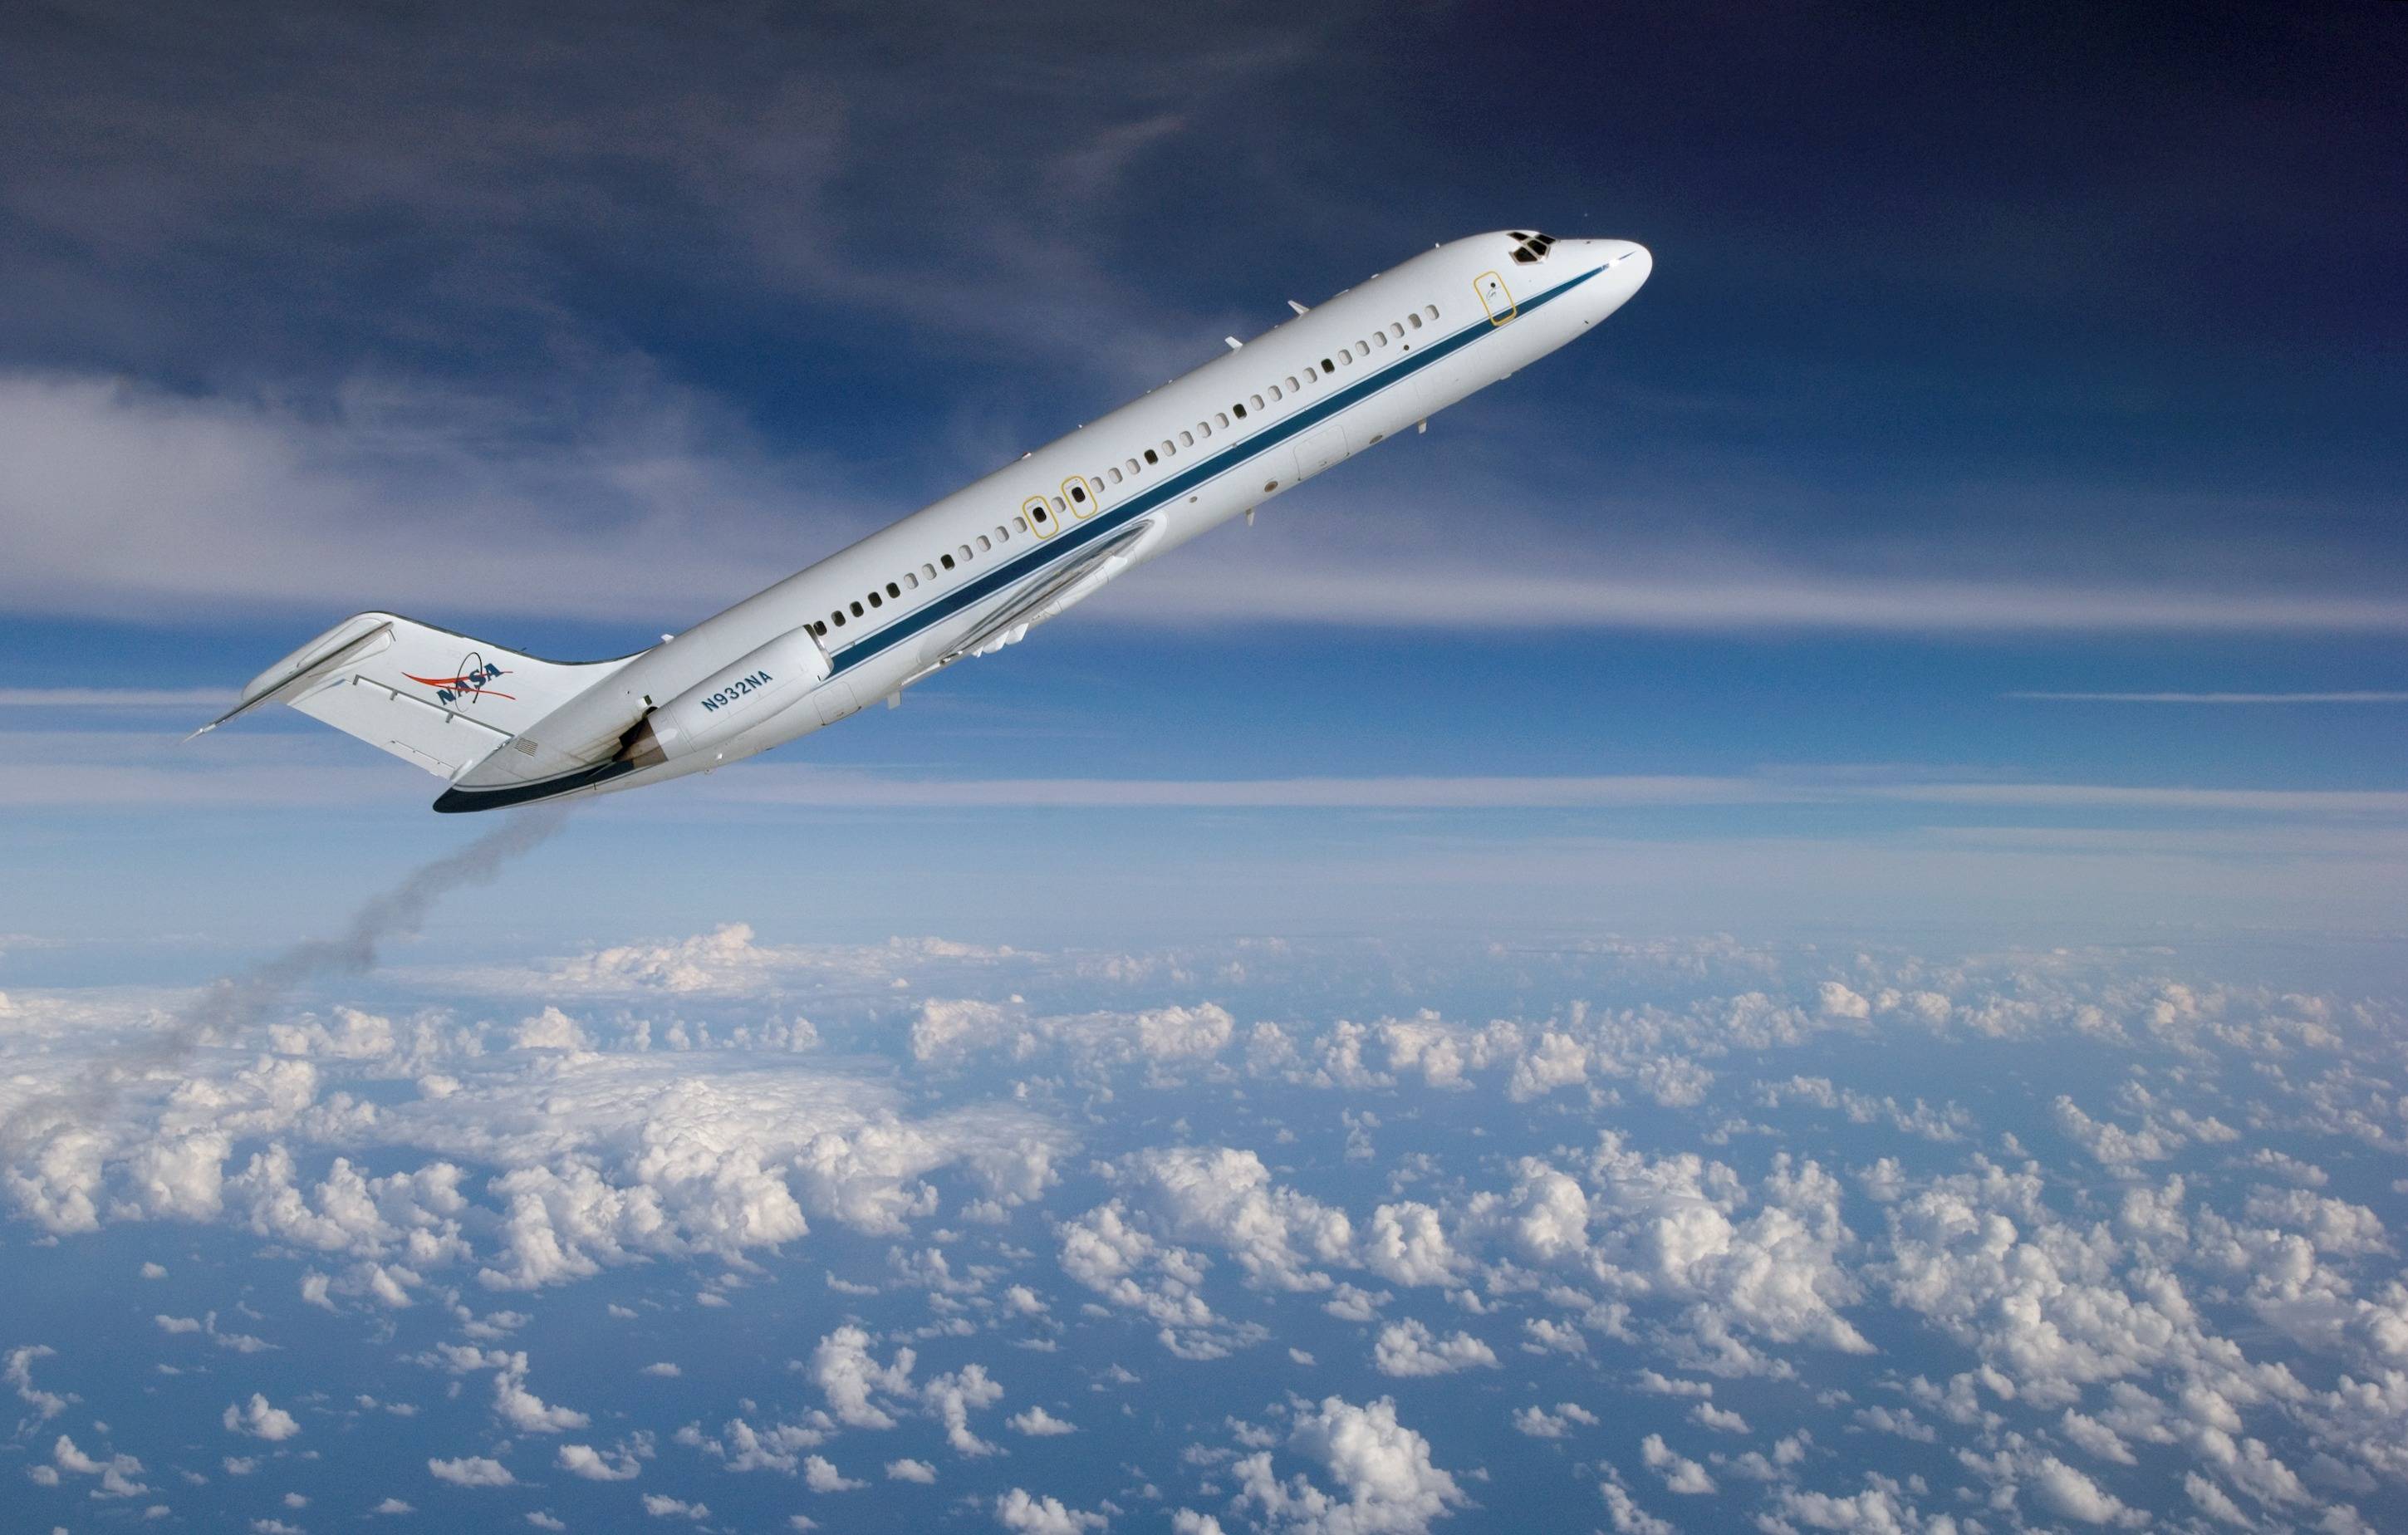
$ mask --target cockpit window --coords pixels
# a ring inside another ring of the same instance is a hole
[[[1542,234],[1526,234],[1512,232],[1512,237],[1518,242],[1512,252],[1512,260],[1518,264],[1529,265],[1544,260],[1551,247],[1556,242],[1554,237]]]

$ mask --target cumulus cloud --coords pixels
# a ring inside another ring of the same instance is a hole
[[[803,1461],[803,1475],[806,1487],[816,1493],[830,1493],[856,1490],[868,1485],[865,1481],[845,1477],[831,1461],[813,1454]]]
[[[1707,1495],[1717,1491],[1716,1485],[1699,1463],[1672,1452],[1660,1434],[1650,1434],[1641,1442],[1641,1463],[1658,1475],[1668,1492],[1683,1495]]]
[[[222,1425],[227,1430],[271,1442],[282,1442],[300,1434],[300,1426],[290,1413],[271,1405],[264,1394],[253,1393],[247,1403],[228,1404],[222,1415]]]
[[[1498,1368],[1498,1358],[1490,1346],[1462,1331],[1440,1339],[1420,1321],[1412,1319],[1383,1327],[1375,1343],[1373,1365],[1383,1374],[1394,1377],[1426,1376],[1452,1373],[1473,1368]]]
[[[52,1464],[59,1472],[97,1478],[97,1485],[90,1494],[96,1499],[130,1498],[146,1493],[150,1489],[137,1479],[145,1470],[139,1459],[128,1454],[112,1454],[103,1460],[81,1452],[70,1437],[62,1434],[52,1445]]]
[[[497,1487],[516,1485],[516,1479],[508,1468],[492,1458],[483,1456],[467,1456],[453,1458],[428,1458],[428,1471],[439,1481],[465,1487]]]
[[[1453,1475],[1434,1463],[1428,1440],[1398,1420],[1393,1400],[1384,1397],[1359,1406],[1334,1396],[1297,1409],[1284,1444],[1314,1470],[1278,1476],[1272,1450],[1258,1450],[1235,1461],[1230,1470],[1240,1487],[1235,1506],[1252,1510],[1272,1527],[1311,1535],[1385,1535],[1426,1530],[1431,1522],[1469,1503]]]
[[[1558,1402],[1552,1413],[1537,1405],[1517,1409],[1511,1419],[1516,1431],[1532,1438],[1546,1439],[1563,1439],[1573,1426],[1595,1427],[1601,1420],[1576,1402]]]
[[[562,1444],[557,1452],[557,1463],[561,1469],[583,1479],[597,1481],[617,1481],[634,1479],[640,1470],[635,1456],[624,1452],[609,1456],[589,1444]]]
[[[1049,1437],[1076,1433],[1076,1426],[1048,1413],[1040,1404],[1033,1406],[1006,1419],[1007,1427],[1021,1434],[1032,1437]]]
[[[1107,1529],[1110,1521],[1102,1514],[1067,1507],[1060,1499],[1050,1496],[1039,1497],[1016,1486],[996,1499],[994,1506],[995,1520],[1003,1528],[1022,1535],[1081,1535],[1083,1531]]]
[[[527,1356],[522,1351],[509,1355],[506,1362],[496,1374],[494,1394],[495,1413],[518,1431],[529,1433],[555,1433],[587,1427],[590,1421],[586,1413],[546,1404],[526,1387]]]

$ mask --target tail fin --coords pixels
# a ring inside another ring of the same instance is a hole
[[[266,669],[246,686],[236,707],[194,734],[209,731],[259,705],[277,700],[451,781],[555,709],[625,665],[630,658],[571,665],[533,657],[393,614],[370,611],[348,619]]]

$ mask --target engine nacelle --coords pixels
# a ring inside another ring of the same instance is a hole
[[[713,747],[783,712],[828,677],[832,668],[828,658],[808,628],[797,628],[764,645],[649,713],[626,738],[617,755],[641,768]]]

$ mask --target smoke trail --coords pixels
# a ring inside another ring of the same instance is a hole
[[[0,1167],[15,1162],[18,1153],[67,1125],[93,1122],[113,1109],[125,1083],[183,1062],[204,1042],[233,1035],[258,1022],[304,983],[321,976],[360,975],[375,968],[383,942],[414,935],[437,902],[457,889],[492,882],[508,864],[547,840],[565,825],[567,808],[554,805],[513,812],[501,825],[457,850],[419,867],[394,886],[363,903],[338,936],[306,940],[236,975],[220,979],[177,1014],[171,1026],[133,1050],[93,1064],[70,1087],[32,1100],[0,1130]]]

